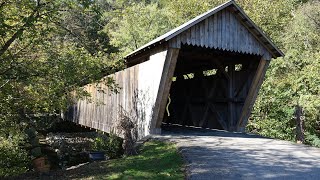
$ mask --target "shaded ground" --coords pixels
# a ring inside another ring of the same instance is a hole
[[[142,147],[139,155],[118,159],[83,164],[73,168],[66,170],[51,171],[50,173],[41,175],[37,173],[27,173],[17,177],[12,177],[8,179],[12,179],[26,180],[45,179],[64,180],[67,179],[125,179],[123,180],[134,179],[138,180],[143,179],[150,179],[155,180],[170,179],[175,180],[184,178],[184,170],[183,161],[174,144],[157,141],[151,141],[145,143]]]
[[[187,169],[188,179],[196,180],[203,179],[291,179],[311,179],[320,179],[320,149],[307,146],[279,140],[264,138],[259,136],[213,130],[190,129],[175,127],[163,130],[163,135],[155,137],[162,139],[176,142],[187,162]]]

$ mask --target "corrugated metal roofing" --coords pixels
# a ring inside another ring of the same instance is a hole
[[[155,39],[146,44],[134,51],[129,54],[125,57],[126,59],[139,53],[144,51],[149,48],[157,45],[164,42],[168,41],[173,38],[180,34],[186,30],[202,21],[207,18],[224,9],[230,7],[234,9],[234,11],[241,20],[246,27],[253,34],[254,34],[258,41],[272,54],[273,58],[279,57],[284,55],[281,51],[259,27],[255,24],[233,0],[231,0],[227,2],[208,11],[207,12],[200,15],[180,26]]]

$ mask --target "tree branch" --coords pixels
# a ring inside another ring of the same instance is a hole
[[[20,27],[12,36],[11,38],[7,40],[1,48],[0,51],[0,57],[4,54],[15,40],[20,37],[27,28],[31,26],[33,21],[37,20],[40,16],[38,13],[38,12],[41,6],[38,2],[38,5],[34,10],[31,15],[26,18],[26,20],[25,24]]]
[[[4,87],[4,86],[10,82],[10,80],[7,80],[5,83],[0,86],[0,89]]]

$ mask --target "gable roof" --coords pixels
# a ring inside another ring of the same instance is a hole
[[[151,47],[168,41],[173,38],[177,36],[191,27],[199,23],[205,19],[228,7],[232,7],[234,9],[234,13],[240,18],[242,22],[244,22],[245,27],[254,35],[261,44],[263,44],[266,49],[272,54],[273,58],[284,56],[283,52],[279,49],[263,31],[256,25],[234,1],[235,0],[231,0],[206,12],[185,23],[178,27],[153,40],[134,51],[127,55],[125,58],[128,58],[146,50]]]

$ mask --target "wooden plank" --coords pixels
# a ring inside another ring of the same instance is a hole
[[[213,34],[214,32],[213,37],[213,47],[216,48],[218,47],[218,37],[219,33],[217,32],[219,32],[218,25],[218,20],[219,22],[218,16],[219,15],[215,14],[213,20],[214,27]]]
[[[214,24],[213,20],[214,16],[211,16],[208,21],[208,47],[213,48],[214,46],[214,42],[213,42],[214,40],[214,36],[213,38],[214,34]]]
[[[169,40],[169,47],[171,47],[176,48],[177,46],[177,37],[174,37],[176,38],[171,38],[173,39]]]
[[[160,87],[158,93],[157,102],[155,103],[160,105],[154,110],[156,116],[155,121],[156,119],[156,128],[160,128],[163,118],[167,101],[169,95],[170,89],[172,83],[172,79],[176,65],[180,49],[174,48],[169,48],[168,51],[165,61],[165,63],[161,79]]]
[[[240,36],[240,28],[238,20],[235,19],[235,30],[236,28],[235,36],[234,49],[237,51],[235,52],[240,52],[240,44],[239,40]]]
[[[230,50],[236,52],[235,45],[234,47],[235,38],[236,34],[234,33],[236,33],[235,22],[233,13],[230,11],[229,10],[230,18],[230,33],[231,31],[230,36]]]
[[[242,133],[245,129],[246,124],[250,115],[252,109],[257,96],[260,88],[263,82],[264,77],[270,62],[269,60],[264,60],[266,59],[261,58],[258,68],[256,72],[252,83],[248,94],[245,101],[240,117],[237,124],[237,131],[242,131]]]
[[[187,38],[187,44],[190,45],[192,41],[191,29],[190,27],[187,31],[186,40]]]
[[[186,38],[187,32],[184,32],[181,36],[181,42],[182,44],[186,44],[187,40]]]
[[[192,45],[196,45],[196,37],[197,39],[196,34],[196,26],[192,26],[191,29],[191,43]]]
[[[202,21],[199,25],[200,31],[200,46],[203,47],[204,47],[205,43],[205,25]]]
[[[231,50],[230,47],[231,32],[230,25],[230,15],[229,11],[225,10],[225,21],[224,23],[226,28],[225,33],[225,46],[226,50]]]
[[[181,48],[181,35],[178,35],[176,38],[176,44],[175,48]]]
[[[249,50],[250,54],[254,54],[254,50],[253,52],[254,46],[253,48],[255,39],[254,38],[248,30],[249,35],[248,33],[249,43]]]
[[[226,14],[225,10],[222,10],[222,17],[221,22],[222,26],[221,37],[221,48],[224,50],[226,50],[226,36],[227,38],[226,29]]]
[[[209,18],[208,18],[206,19],[205,20],[205,24],[204,35],[205,33],[204,38],[204,44],[206,48],[210,47],[209,44],[210,44],[209,31]]]
[[[222,34],[222,16],[221,12],[217,14],[217,48],[219,49],[223,49],[221,48],[222,42],[221,44]]]
[[[200,25],[196,25],[195,27],[195,31],[196,35],[195,44],[194,45],[200,46],[201,42],[200,33]]]
[[[245,39],[245,27],[244,26],[240,26],[240,35],[239,40],[240,44],[239,42],[240,52],[245,52],[245,48],[246,44]]]

